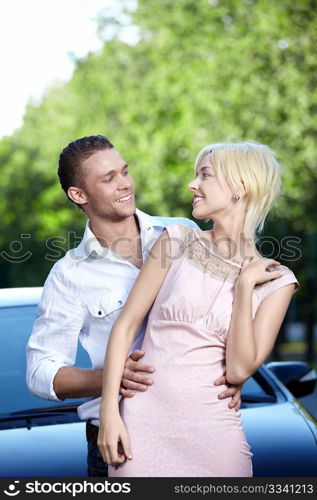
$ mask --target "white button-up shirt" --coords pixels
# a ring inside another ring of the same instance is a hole
[[[70,251],[53,266],[44,285],[43,293],[39,305],[39,316],[35,322],[27,347],[27,383],[30,391],[36,395],[45,399],[60,401],[53,388],[53,381],[59,367],[75,365],[78,339],[89,355],[93,369],[102,369],[108,340],[113,324],[118,317],[139,272],[138,268],[115,252],[101,246],[91,230],[88,221],[83,238],[78,247]],[[176,222],[197,228],[196,224],[188,219],[176,218],[152,217],[137,209],[136,214],[140,225],[143,261],[145,260],[154,243],[165,227]],[[89,419],[98,424],[100,397],[88,401],[79,407],[78,413],[82,420]],[[131,352],[140,347],[145,329],[145,320],[136,336]]]

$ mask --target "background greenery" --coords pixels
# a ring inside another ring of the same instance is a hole
[[[185,187],[192,177],[193,161],[198,151],[207,143],[232,139],[253,139],[270,145],[283,165],[285,193],[279,204],[274,218],[268,221],[265,233],[278,239],[289,235],[298,237],[296,259],[285,262],[298,276],[302,286],[290,311],[293,319],[305,323],[310,356],[312,352],[314,313],[316,302],[316,195],[317,191],[316,148],[317,74],[315,48],[317,44],[316,0],[217,0],[139,0],[137,9],[130,12],[131,23],[139,28],[139,41],[132,45],[120,41],[120,21],[109,16],[106,11],[99,13],[99,33],[106,38],[110,27],[114,35],[104,43],[102,51],[77,61],[72,79],[67,83],[49,88],[41,103],[30,103],[26,109],[23,126],[11,136],[0,140],[0,205],[2,217],[0,275],[2,287],[41,285],[54,262],[70,247],[77,243],[85,224],[85,216],[67,201],[57,182],[56,169],[59,151],[72,140],[85,135],[106,134],[130,165],[137,184],[138,208],[153,214],[191,216],[191,195]],[[47,238],[57,237],[60,251],[48,249]],[[276,244],[273,257],[284,260]]]

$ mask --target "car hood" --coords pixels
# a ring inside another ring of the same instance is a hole
[[[85,424],[81,422],[55,425],[49,425],[32,427],[30,430],[23,428],[9,429],[0,431],[0,477],[83,477],[87,476],[87,446],[85,432]]]
[[[254,476],[278,477],[295,477],[308,476],[315,477],[317,473],[317,451],[316,442],[312,431],[305,420],[299,408],[290,401],[280,403],[246,408],[241,411],[243,424],[253,455],[253,466]],[[65,423],[67,424],[36,426],[29,430],[25,428],[8,429],[0,431],[0,476],[5,477],[83,477],[87,476],[85,423]]]
[[[253,456],[254,476],[280,476],[284,477],[317,476],[317,449],[315,436],[305,419],[300,409],[293,402],[288,401],[265,406],[245,408],[242,412],[243,423]]]

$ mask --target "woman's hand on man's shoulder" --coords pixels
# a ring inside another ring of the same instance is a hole
[[[280,262],[273,259],[269,259],[262,257],[253,257],[244,259],[241,269],[239,277],[237,281],[236,286],[241,287],[253,288],[257,285],[263,284],[274,279],[280,278],[283,274]]]

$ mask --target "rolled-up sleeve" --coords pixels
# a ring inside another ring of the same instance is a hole
[[[73,366],[76,360],[79,333],[83,325],[85,314],[85,307],[61,274],[52,270],[45,283],[38,310],[38,317],[34,324],[30,338],[26,348],[27,369],[26,379],[29,390],[34,394],[45,399],[60,401],[53,388],[53,380],[58,370],[63,366]]]

